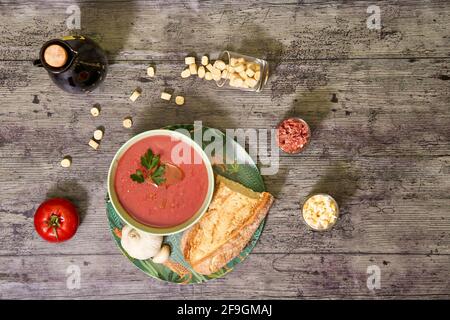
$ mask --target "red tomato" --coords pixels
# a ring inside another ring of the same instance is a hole
[[[44,239],[51,242],[61,242],[70,239],[75,234],[79,224],[79,217],[75,206],[68,200],[61,198],[53,198],[42,203],[37,210],[34,216],[34,223],[37,233]]]

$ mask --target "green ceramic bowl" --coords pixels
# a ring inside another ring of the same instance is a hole
[[[189,137],[181,133],[174,131],[161,129],[144,132],[135,136],[126,142],[118,151],[114,157],[110,166],[108,174],[108,192],[112,205],[122,220],[132,227],[141,231],[157,235],[167,235],[179,233],[187,229],[197,222],[203,215],[206,211],[211,201],[214,188],[214,176],[211,164],[207,156],[201,147],[193,140]],[[201,157],[207,169],[208,181],[208,189],[207,194],[200,209],[188,220],[180,225],[164,228],[156,227],[143,224],[133,218],[123,207],[118,199],[114,186],[114,181],[118,163],[123,154],[127,151],[129,147],[141,140],[153,136],[162,136],[168,136],[174,139],[180,140],[193,147],[193,148]]]

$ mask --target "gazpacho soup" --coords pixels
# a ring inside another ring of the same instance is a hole
[[[118,199],[125,210],[136,220],[143,224],[155,227],[165,228],[179,225],[187,221],[201,209],[208,192],[208,175],[206,166],[197,151],[185,142],[169,136],[157,135],[142,139],[129,147],[118,161],[114,182],[114,186]]]

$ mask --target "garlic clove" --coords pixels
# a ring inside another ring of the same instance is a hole
[[[162,245],[163,237],[149,234],[138,230],[127,225],[123,227],[122,232],[121,244],[124,250],[133,258],[140,260],[145,260],[150,258],[158,254]]]
[[[161,264],[165,262],[169,259],[170,253],[170,246],[166,244],[164,244],[161,248],[159,252],[152,258],[152,261],[155,263]]]

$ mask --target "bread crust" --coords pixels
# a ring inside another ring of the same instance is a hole
[[[186,260],[193,268],[197,272],[206,275],[216,272],[219,270],[240,253],[245,247],[260,224],[267,214],[274,200],[273,196],[269,193],[263,192],[257,205],[253,210],[253,214],[236,230],[231,234],[227,242],[198,261],[190,261],[188,254],[190,248],[190,244],[193,239],[199,232],[200,224],[198,223],[184,233],[181,243],[181,249]],[[202,219],[207,217],[205,215]]]

